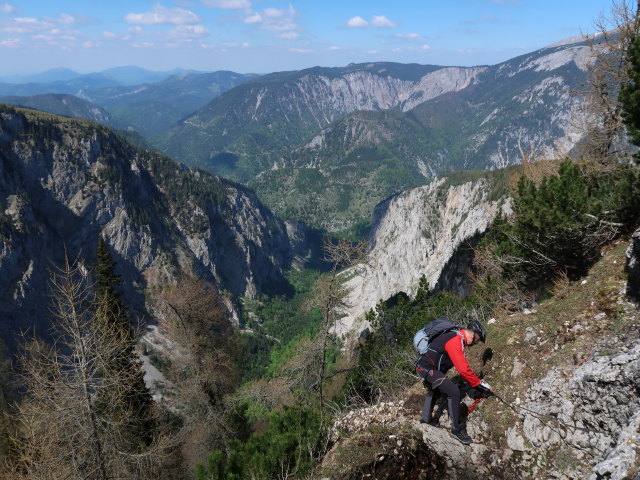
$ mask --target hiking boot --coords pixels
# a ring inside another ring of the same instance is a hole
[[[456,431],[452,430],[451,432],[453,436],[463,444],[466,445],[470,445],[472,442],[471,438],[467,434],[466,430],[462,429],[458,431]]]

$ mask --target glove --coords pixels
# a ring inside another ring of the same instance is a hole
[[[485,395],[485,391],[479,388],[479,386],[475,388],[469,388],[467,392],[467,394],[471,399],[476,400],[483,397]]]
[[[476,388],[477,388],[482,391],[487,392],[492,390],[492,389],[488,382],[482,381],[481,382]]]

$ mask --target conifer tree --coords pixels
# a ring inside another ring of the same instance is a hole
[[[123,283],[115,270],[115,264],[104,239],[101,235],[98,239],[94,269],[94,287],[95,321],[106,336],[113,336],[119,348],[103,352],[105,359],[103,376],[107,384],[113,381],[114,385],[120,384],[120,379],[112,377],[124,374],[132,380],[127,383],[125,389],[114,390],[108,389],[103,390],[103,396],[98,400],[108,412],[121,409],[129,413],[130,422],[127,435],[122,438],[132,447],[150,443],[153,426],[151,410],[152,398],[144,382],[144,374],[135,351],[136,341],[127,310],[116,287]],[[123,412],[113,412],[118,415]]]
[[[633,37],[629,45],[626,55],[629,71],[628,81],[622,88],[619,95],[622,106],[622,116],[630,138],[632,143],[637,146],[640,146],[640,36],[636,34]],[[639,21],[636,13],[636,22]],[[637,27],[634,31],[638,31]]]

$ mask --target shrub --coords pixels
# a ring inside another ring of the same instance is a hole
[[[326,438],[319,413],[311,408],[291,406],[280,412],[273,413],[270,417],[268,428],[260,433],[253,433],[246,441],[232,440],[229,444],[226,452],[216,450],[210,454],[205,464],[198,465],[195,480],[239,480],[249,478],[258,480],[284,477],[288,474],[300,478],[312,469],[321,453]]]
[[[514,214],[512,218],[498,217],[494,222],[491,234],[483,242],[491,242],[507,277],[516,278],[527,288],[535,289],[549,282],[560,272],[565,272],[571,280],[584,275],[600,256],[600,249],[611,240],[637,224],[640,210],[640,176],[636,168],[626,165],[621,165],[609,171],[588,171],[586,167],[567,160],[561,164],[557,175],[546,176],[538,185],[524,177],[520,178],[514,203]]]

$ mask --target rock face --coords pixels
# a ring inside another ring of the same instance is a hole
[[[362,317],[379,302],[401,292],[413,295],[418,286],[420,277],[424,275],[430,288],[464,288],[464,276],[455,273],[456,267],[450,261],[455,254],[478,234],[483,233],[499,211],[508,212],[510,201],[491,198],[494,186],[490,178],[486,177],[452,186],[442,178],[426,186],[409,190],[391,198],[379,205],[375,210],[369,251],[366,265],[358,267],[358,273],[346,285],[350,292],[348,297],[349,309],[339,328],[340,333],[362,330],[367,327]],[[448,267],[447,275],[443,276],[444,267]]]
[[[93,124],[3,106],[0,111],[0,251],[0,289],[8,294],[0,304],[3,317],[1,328],[5,334],[36,325],[45,329],[49,268],[63,262],[65,252],[71,260],[78,258],[88,264],[92,261],[98,236],[103,234],[125,283],[126,300],[135,308],[143,308],[142,289],[155,282],[172,278],[179,268],[196,271],[232,294],[253,296],[259,293],[280,291],[287,286],[281,270],[289,267],[303,238],[298,228],[284,223],[263,206],[251,192],[210,175],[181,166],[161,155],[136,148],[106,128]]]
[[[202,164],[210,155],[226,151],[236,154],[250,153],[245,148],[258,149],[272,159],[278,158],[283,148],[295,146],[304,141],[310,132],[319,130],[342,116],[359,111],[408,110],[420,103],[445,93],[459,90],[469,85],[485,67],[458,68],[386,63],[371,63],[338,68],[313,68],[296,72],[273,73],[250,81],[228,92],[184,120],[179,127],[169,131],[166,146],[168,153],[177,158],[183,158],[193,164]],[[173,143],[171,137],[182,136],[187,143],[193,133],[219,129],[223,134],[207,139],[204,149],[184,148],[183,142]],[[250,148],[247,139],[258,134],[267,141]],[[266,163],[268,169],[272,164]],[[279,151],[271,151],[275,147]]]
[[[627,260],[626,269],[628,276],[627,291],[627,295],[633,298],[637,301],[640,301],[640,228],[633,233],[631,243],[626,253]]]
[[[638,472],[638,459],[640,455],[640,371],[640,336],[637,329],[621,337],[612,337],[596,346],[591,359],[578,368],[555,368],[544,378],[534,384],[527,394],[522,410],[523,420],[521,426],[509,428],[506,433],[508,446],[512,451],[528,457],[520,466],[531,473],[528,478],[535,478],[536,462],[550,450],[564,448],[580,459],[584,459],[584,468],[573,471],[565,471],[553,478],[584,479],[597,480],[605,478],[619,480],[628,479]]]
[[[259,158],[253,159],[253,174],[270,169],[283,156],[295,149],[308,144],[308,139],[337,120],[357,112],[412,111],[417,107],[444,98],[453,106],[447,113],[448,126],[467,124],[459,115],[472,116],[474,129],[465,128],[466,135],[472,138],[468,146],[483,154],[481,147],[492,137],[490,159],[484,158],[485,162],[510,164],[525,152],[537,153],[542,148],[555,151],[562,145],[569,148],[577,140],[568,121],[577,100],[567,97],[567,88],[583,80],[590,57],[590,50],[583,42],[577,41],[571,44],[551,46],[491,67],[445,67],[410,64],[382,63],[354,64],[339,68],[316,67],[299,71],[274,73],[251,80],[225,93],[169,131],[165,145],[170,154],[191,164],[206,165],[213,169],[220,167],[213,157],[222,152],[229,152],[239,157],[260,155],[269,157],[266,162]],[[422,113],[413,116],[415,136],[438,137],[439,118],[422,119]],[[548,110],[544,122],[553,126],[552,140],[546,141],[537,129],[540,124],[533,121],[543,103]],[[509,130],[501,120],[514,109],[522,112],[513,128]],[[464,150],[449,153],[451,163],[463,163],[459,156],[468,157],[474,153]],[[426,157],[436,157],[439,153],[433,147]],[[210,135],[204,140],[203,133],[216,131],[223,135]],[[431,131],[416,128],[415,119]],[[184,142],[171,142],[173,136],[183,138]],[[467,101],[472,104],[467,108],[458,104]],[[525,128],[526,117],[533,128]],[[200,139],[198,145],[191,144],[194,138]],[[483,102],[479,103],[472,98],[481,98]],[[553,97],[554,103],[545,102]],[[385,123],[382,116],[377,122]],[[229,171],[241,176],[240,172]]]

